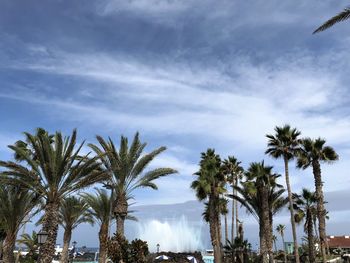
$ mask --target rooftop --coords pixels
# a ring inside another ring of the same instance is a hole
[[[327,236],[328,242],[330,248],[350,248],[350,236]]]

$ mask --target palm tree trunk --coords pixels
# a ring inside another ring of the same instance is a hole
[[[291,219],[292,230],[294,246],[294,251],[295,261],[296,263],[300,263],[298,247],[298,244],[296,230],[296,226],[294,216],[293,202],[292,197],[292,193],[290,184],[289,175],[288,160],[287,156],[284,156],[285,174],[286,183],[287,187],[289,203],[289,207]]]
[[[15,248],[16,237],[16,233],[7,233],[7,235],[4,241],[3,252],[3,258],[4,262],[9,263],[14,263],[15,261],[14,253],[13,252]]]
[[[235,231],[235,205],[236,203],[234,199],[232,201],[232,210],[231,212],[232,216],[231,221],[232,219],[231,226],[231,243],[235,242],[234,241]],[[236,190],[235,192],[234,187],[232,187],[232,191],[235,196],[236,192]]]
[[[47,240],[45,244],[43,244],[40,248],[39,254],[39,258],[38,262],[41,263],[50,263],[52,262],[55,251],[55,246],[57,237],[58,227],[58,218],[59,204],[56,202],[48,202],[46,205],[44,218],[43,221],[43,230],[47,232],[48,234]]]
[[[220,231],[221,233],[220,226],[220,222],[219,215],[217,207],[215,207],[214,197],[210,196],[208,204],[209,208],[209,226],[210,230],[211,242],[213,247],[214,257],[214,262],[217,263],[222,263],[221,244]]]
[[[309,263],[314,263],[315,261],[315,249],[314,242],[313,229],[312,214],[308,209],[306,218],[307,222],[307,227],[308,241],[309,259]]]
[[[62,251],[61,258],[60,262],[63,263],[68,263],[69,261],[69,245],[71,240],[72,230],[70,228],[66,228],[64,232],[63,243],[63,249]]]
[[[323,184],[321,176],[321,170],[319,162],[316,160],[312,162],[313,171],[315,182],[315,190],[317,202],[317,214],[319,222],[319,232],[320,246],[322,258],[323,263],[326,263],[326,249],[325,251],[326,245],[326,233],[325,228],[326,230],[325,213],[324,205],[323,188],[322,190]]]
[[[99,235],[99,240],[100,244],[99,249],[99,263],[106,263],[107,257],[107,250],[108,234],[109,224],[103,223],[100,228]]]
[[[115,205],[114,213],[116,217],[117,229],[117,234],[121,235],[122,237],[126,236],[124,234],[124,224],[127,214],[128,208],[128,204],[127,199],[125,195],[119,195],[119,196],[115,201],[116,204]]]
[[[285,244],[284,235],[282,231],[281,236],[283,244],[282,249],[283,247],[284,255],[284,262],[287,263],[287,254],[285,248]]]
[[[272,237],[270,233],[271,232],[270,221],[269,207],[268,200],[268,196],[267,198],[268,193],[266,188],[267,187],[259,185],[257,190],[258,194],[260,210],[259,218],[260,222],[259,226],[260,230],[260,242],[262,261],[263,263],[270,262],[271,259]]]
[[[117,234],[118,234],[124,237],[124,218],[120,217],[122,216],[118,216],[116,217],[117,229]]]
[[[227,218],[227,214],[224,215],[224,220],[225,234],[225,243],[224,241],[225,245],[227,245],[228,235],[228,225]]]
[[[237,200],[234,200],[235,208],[235,213],[236,229],[236,236],[240,235],[239,234],[239,224],[238,209],[238,204]],[[238,180],[236,177],[235,181],[235,185],[237,188],[238,184]],[[235,190],[235,195],[237,195],[237,190]]]

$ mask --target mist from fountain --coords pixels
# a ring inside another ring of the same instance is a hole
[[[161,245],[160,246],[160,251],[185,252],[201,251],[204,247],[202,240],[201,231],[201,227],[199,226],[195,227],[190,225],[187,220],[183,215],[180,219],[173,220],[169,221],[150,220],[144,223],[139,223],[137,229],[138,227],[138,238],[139,238],[148,242],[149,250],[152,252],[156,252],[157,244]]]

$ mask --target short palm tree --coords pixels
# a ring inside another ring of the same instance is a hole
[[[274,245],[275,252],[277,252],[277,244],[276,244],[278,239],[276,235],[273,235],[272,238]]]
[[[315,193],[303,188],[301,195],[293,194],[295,214],[295,218],[297,223],[301,222],[305,219],[304,231],[307,235],[308,244],[309,262],[314,263],[315,261],[315,248],[314,241],[313,218],[313,214],[315,210],[316,204],[316,197]]]
[[[33,256],[36,253],[39,246],[38,241],[37,233],[36,231],[32,231],[32,234],[30,235],[26,233],[21,235],[19,240],[17,240],[17,243],[24,245],[27,249],[28,253],[29,256]]]
[[[108,233],[111,222],[112,216],[112,197],[108,194],[106,190],[102,189],[96,189],[96,194],[83,193],[82,196],[85,201],[89,207],[88,211],[93,217],[96,222],[100,225],[99,236],[99,263],[105,263],[107,259],[107,253]]]
[[[287,257],[285,249],[285,245],[284,234],[286,227],[286,226],[282,224],[278,224],[280,225],[277,225],[276,230],[280,235],[281,236],[282,246],[284,253],[284,262],[287,263]]]
[[[223,259],[221,240],[221,226],[220,217],[222,206],[221,196],[225,193],[225,177],[221,169],[221,160],[219,155],[217,155],[213,149],[209,149],[201,154],[200,169],[194,175],[198,177],[191,183],[191,188],[195,190],[198,200],[203,201],[207,201],[205,218],[209,223],[211,241],[214,252],[214,261],[217,263],[221,263]]]
[[[229,156],[228,158],[224,160],[222,166],[223,172],[227,178],[228,183],[232,186],[233,195],[236,195],[237,193],[234,187],[238,185],[239,180],[242,179],[243,174],[244,170],[241,165],[241,162],[237,160],[234,156]],[[238,216],[238,205],[237,200],[233,199],[232,201],[232,205],[231,238],[231,243],[234,242],[235,236],[235,223],[236,225],[236,236],[238,236],[239,217]]]
[[[346,8],[341,12],[338,14],[334,16],[328,20],[314,31],[313,34],[321,32],[333,26],[338,23],[349,19],[350,17],[350,7]]]
[[[290,184],[289,173],[289,169],[288,164],[290,160],[294,159],[296,155],[300,150],[300,141],[299,136],[302,133],[295,128],[291,128],[290,125],[285,125],[282,127],[275,127],[275,134],[273,135],[269,134],[265,136],[268,138],[268,147],[265,153],[271,156],[276,159],[283,158],[285,170],[285,177],[288,194],[289,203],[291,220],[292,230],[294,245],[294,252],[296,263],[300,263],[298,248],[298,244],[296,230],[296,226],[294,218],[294,213],[292,205],[293,203],[292,196],[292,192]]]
[[[272,239],[273,233],[272,227],[273,223],[273,216],[281,210],[285,205],[287,201],[283,195],[284,191],[283,187],[276,182],[278,175],[272,173],[272,166],[265,166],[263,161],[260,163],[252,163],[245,174],[246,180],[241,182],[240,186],[236,187],[237,191],[240,196],[236,195],[228,195],[235,199],[243,205],[255,218],[259,223],[260,250],[262,257],[262,261],[266,262],[273,259],[273,243]]]
[[[306,138],[302,140],[302,150],[299,152],[297,162],[297,167],[302,169],[306,169],[312,166],[315,183],[315,191],[317,202],[317,215],[319,223],[319,233],[320,245],[323,261],[326,262],[326,220],[325,222],[326,212],[324,206],[323,184],[322,179],[320,162],[328,163],[332,163],[339,159],[339,157],[333,148],[325,145],[326,141],[324,139],[318,138],[316,139]]]
[[[33,135],[29,133],[24,133],[27,146],[10,145],[9,147],[14,153],[21,163],[9,161],[5,162],[1,161],[0,166],[4,168],[0,181],[6,184],[16,185],[30,190],[45,200],[44,209],[43,226],[43,230],[49,234],[46,243],[41,246],[39,260],[40,263],[51,263],[54,255],[57,236],[59,217],[59,208],[62,201],[68,195],[102,181],[106,179],[106,173],[99,168],[100,164],[96,161],[98,157],[90,158],[86,156],[79,158],[80,151],[84,143],[76,146],[77,133],[75,129],[70,137],[63,137],[62,132],[56,132],[53,136],[46,132],[40,132]]]
[[[63,249],[61,255],[61,263],[69,263],[69,246],[71,239],[72,235],[72,231],[79,225],[83,223],[88,223],[93,225],[94,221],[91,214],[88,211],[89,206],[84,200],[73,196],[70,196],[65,198],[61,204],[59,211],[59,224],[63,227],[64,231],[63,242]]]
[[[11,263],[15,262],[14,254],[13,253],[15,246],[16,239],[19,229],[26,223],[24,219],[32,217],[36,211],[35,207],[39,204],[39,200],[38,196],[34,193],[24,189],[18,186],[6,185],[0,185],[0,221],[2,222],[6,235],[4,242],[3,251],[3,256],[4,262]]]
[[[119,151],[115,146],[114,142],[110,138],[106,141],[100,136],[95,136],[100,145],[89,144],[90,148],[99,156],[103,170],[107,172],[109,176],[106,186],[112,190],[115,197],[113,204],[113,212],[116,218],[117,224],[117,233],[124,236],[124,223],[128,215],[129,200],[133,198],[133,192],[139,188],[147,188],[158,189],[154,181],[159,178],[177,172],[176,170],[169,168],[159,168],[146,170],[154,158],[166,150],[166,147],[161,147],[149,153],[142,153],[147,143],[141,143],[137,132],[130,146],[129,146],[127,137],[121,136]]]

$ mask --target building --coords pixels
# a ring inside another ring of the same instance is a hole
[[[350,236],[327,236],[328,245],[331,253],[333,252],[333,253],[341,251],[345,253],[350,253]]]
[[[294,243],[292,242],[284,242],[284,252],[285,250],[287,254],[293,254],[294,252]]]

